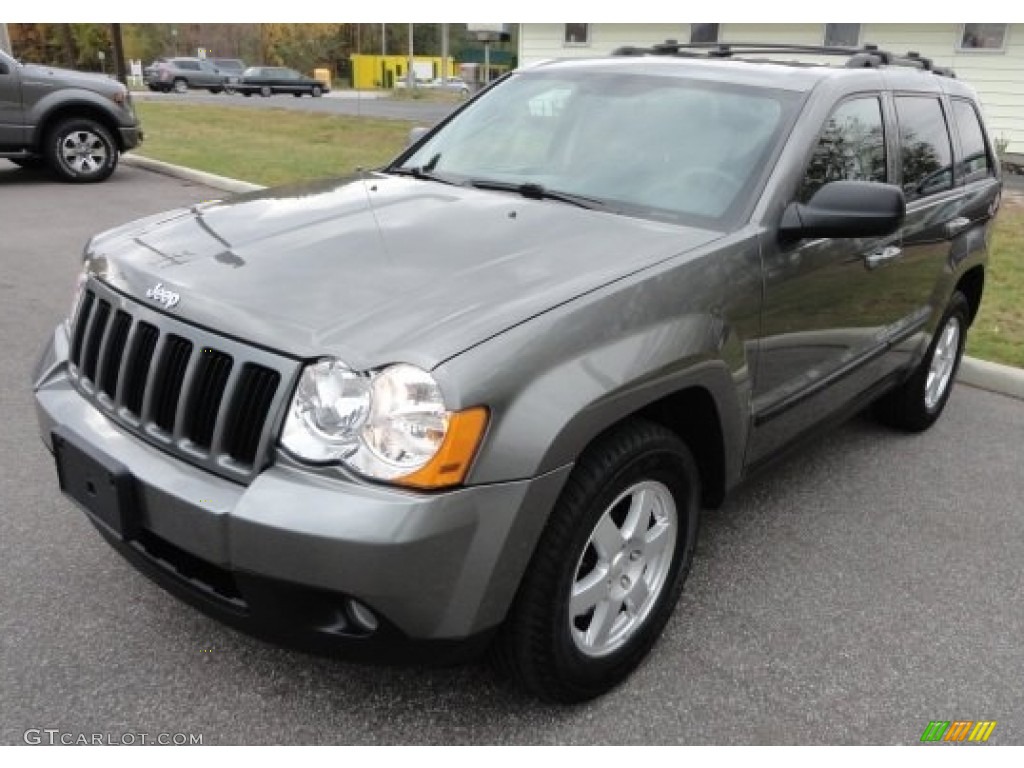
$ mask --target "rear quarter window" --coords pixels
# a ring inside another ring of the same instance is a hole
[[[952,103],[952,111],[958,134],[961,152],[959,172],[967,183],[994,176],[994,164],[981,125],[979,113],[970,102],[956,98]]]

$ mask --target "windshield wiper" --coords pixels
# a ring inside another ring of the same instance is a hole
[[[548,199],[563,202],[587,209],[608,209],[608,202],[599,199],[577,194],[550,189],[540,184],[531,182],[523,183],[518,183],[484,179],[470,179],[468,183],[473,187],[481,189],[516,192],[529,199]]]
[[[421,180],[425,180],[437,182],[450,185],[459,185],[459,182],[445,176],[436,173],[429,166],[399,166],[385,169],[385,173],[397,175],[408,176]]]

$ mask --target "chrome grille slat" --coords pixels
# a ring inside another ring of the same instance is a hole
[[[81,368],[82,376],[94,384],[101,343],[105,333],[110,311],[110,302],[100,300],[90,318],[85,337]]]
[[[237,342],[186,323],[126,297],[96,280],[89,280],[72,332],[70,378],[82,395],[96,403],[110,419],[141,438],[174,455],[237,482],[250,482],[267,462],[275,429],[279,425],[286,399],[299,373],[299,361]]]
[[[84,296],[78,311],[78,315],[75,319],[75,327],[70,355],[70,360],[76,367],[80,367],[82,350],[87,329],[95,300],[95,294],[91,291],[87,291]]]
[[[211,444],[217,417],[233,364],[231,357],[209,347],[203,347],[197,357],[197,368],[190,396],[190,401],[186,407],[186,421],[183,429],[184,435],[194,444],[203,448],[209,448]]]
[[[98,390],[106,394],[113,401],[116,395],[117,384],[124,355],[124,349],[131,323],[131,316],[122,310],[117,310],[111,320],[104,344],[100,354],[100,363],[97,373]]]
[[[166,433],[174,434],[180,400],[192,350],[192,343],[172,333],[167,339],[157,370],[154,399],[152,405],[152,421]]]
[[[120,401],[128,411],[136,416],[141,418],[147,381],[159,338],[159,331],[149,323],[139,322],[135,325],[133,338],[125,363],[125,380]]]

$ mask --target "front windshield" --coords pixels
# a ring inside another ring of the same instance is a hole
[[[473,103],[400,164],[402,169],[416,169],[455,183],[500,182],[512,185],[530,185],[606,203],[607,210],[679,220],[720,220],[746,204],[772,153],[796,97],[788,92],[697,81],[671,76],[580,70],[549,72],[533,71],[517,74]]]

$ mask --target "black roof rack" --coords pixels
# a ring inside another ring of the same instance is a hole
[[[942,76],[956,78],[952,68],[936,67],[931,59],[922,56],[917,52],[913,51],[901,56],[879,49],[877,45],[867,44],[861,47],[824,46],[777,43],[679,43],[673,39],[649,47],[629,46],[620,47],[611,53],[615,56],[640,56],[655,55],[694,58],[731,58],[735,55],[745,56],[750,54],[765,55],[780,53],[798,53],[848,57],[845,66],[849,68],[875,68],[883,66],[904,66],[917,68]]]

